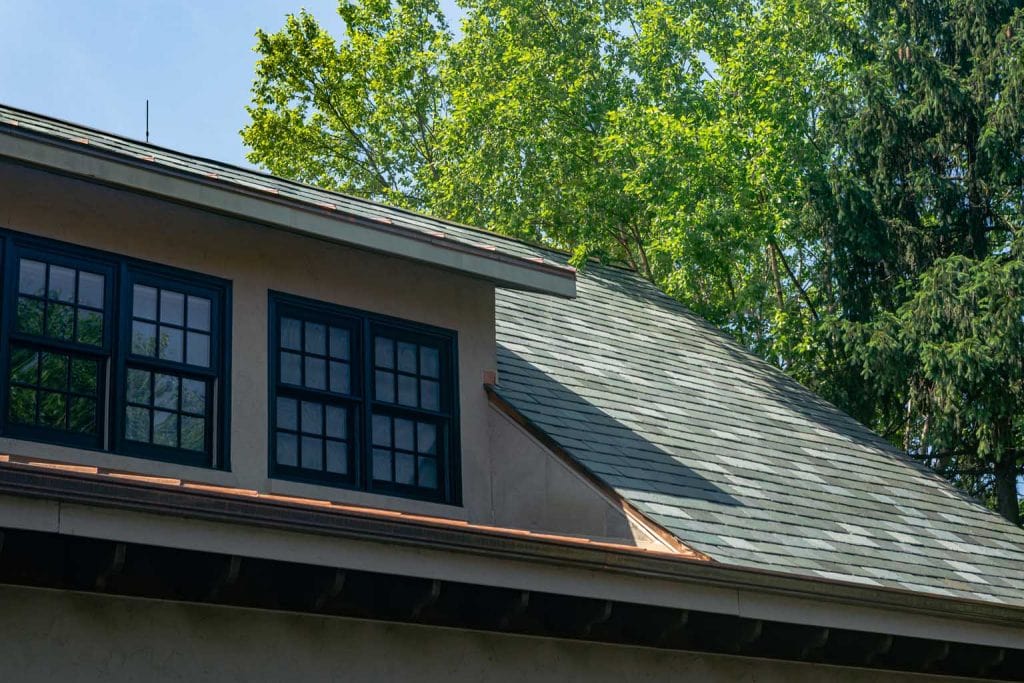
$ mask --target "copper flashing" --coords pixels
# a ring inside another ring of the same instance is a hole
[[[675,552],[689,556],[699,560],[713,562],[713,558],[688,546],[672,533],[649,518],[612,488],[582,465],[568,452],[545,432],[534,424],[499,394],[496,387],[490,384],[485,384],[485,389],[491,404],[515,422],[578,475],[589,483],[608,499],[620,508],[629,520],[660,540]]]
[[[704,556],[688,550],[645,548],[567,535],[533,532],[528,530],[471,523],[467,521],[391,510],[358,506],[326,500],[276,494],[166,477],[154,477],[127,471],[112,470],[20,456],[0,455],[0,462],[15,466],[59,471],[103,479],[114,479],[129,485],[133,485],[185,490],[210,496],[255,500],[271,505],[281,505],[324,510],[340,515],[383,518],[436,527],[453,527],[481,533],[574,545],[595,546],[619,551],[672,556],[681,555],[689,559],[706,560]]]

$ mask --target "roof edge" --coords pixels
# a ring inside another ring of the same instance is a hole
[[[501,287],[574,298],[576,293],[575,270],[561,265],[501,252],[496,249],[467,243],[439,231],[434,234],[345,212],[332,204],[314,204],[288,198],[256,186],[250,188],[215,177],[190,173],[157,164],[152,157],[135,157],[94,148],[85,137],[76,142],[21,128],[17,121],[0,119],[0,157],[24,165],[172,201],[305,236],[395,256],[459,272],[490,281]]]
[[[913,637],[933,637],[999,647],[1021,647],[1024,642],[1019,627],[1024,615],[1024,607],[950,598],[701,561],[672,553],[647,551],[601,543],[567,543],[562,540],[451,525],[427,524],[424,520],[321,509],[291,503],[286,499],[260,501],[252,496],[194,488],[176,488],[79,472],[0,463],[0,499],[11,496],[48,500],[68,504],[156,514],[153,519],[193,519],[356,541],[370,541],[387,549],[404,547],[461,554],[493,560],[537,563],[539,573],[548,572],[544,567],[559,567],[615,583],[617,577],[641,581],[650,589],[667,581],[673,585],[673,599],[690,600],[697,593],[711,610],[753,619],[785,619],[812,610],[798,623],[835,622],[838,606],[850,611],[841,627],[851,628],[865,619],[873,623],[887,614],[894,617],[891,633]],[[649,596],[650,604],[660,604],[665,595]],[[975,624],[976,628],[964,630],[965,624]]]

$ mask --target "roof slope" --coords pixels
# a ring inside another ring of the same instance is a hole
[[[966,598],[1024,605],[1024,532],[960,493],[932,471],[904,456],[873,432],[759,359],[637,275],[617,268],[589,264],[578,276],[576,301],[499,290],[497,304],[500,395],[592,472],[686,544],[724,563]]]

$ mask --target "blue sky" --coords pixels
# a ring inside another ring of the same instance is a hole
[[[145,100],[150,99],[150,140],[155,144],[235,164],[247,164],[238,132],[248,120],[245,112],[256,56],[252,51],[256,29],[278,30],[287,14],[304,6],[338,36],[342,25],[331,0],[0,0],[0,99],[1,103],[139,139],[145,138]],[[457,13],[453,0],[441,2],[451,18]]]

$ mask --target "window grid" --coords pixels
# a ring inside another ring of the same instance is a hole
[[[271,368],[271,445],[270,464],[272,476],[351,487],[379,493],[458,504],[458,451],[454,333],[318,302],[271,293],[270,348],[276,366]],[[330,392],[319,379],[309,380],[307,358],[328,358],[318,342],[311,346],[306,338],[311,324],[344,327],[350,331],[349,375],[352,393],[344,397]],[[311,401],[344,406],[348,409],[347,445],[350,463],[346,477],[331,471],[326,445],[327,421],[309,431],[301,422],[303,404]],[[303,442],[312,450],[303,468]],[[377,351],[378,342],[391,346],[390,352]]]
[[[320,478],[348,486],[355,481],[356,470],[353,451],[354,417],[358,412],[359,396],[352,376],[353,332],[352,321],[323,315],[313,315],[301,310],[288,310],[271,319],[278,361],[275,379],[274,420],[272,427],[273,460],[276,471],[294,476]]]
[[[226,466],[226,385],[222,384],[229,360],[223,356],[228,332],[224,323],[230,292],[229,283],[213,278],[72,245],[0,230],[4,298],[0,334],[0,375],[7,384],[0,391],[0,433],[12,437],[73,446],[96,448],[111,452],[201,466]],[[133,287],[137,282],[181,297],[181,318],[161,321],[182,331],[181,355],[140,357],[132,355]],[[163,383],[171,382],[179,390],[175,403],[163,405],[128,400],[128,370],[158,373]],[[155,443],[133,440],[125,433],[128,408],[148,410],[145,433],[161,436]],[[202,390],[182,391],[186,385]]]
[[[123,372],[119,435],[126,448],[145,456],[193,464],[209,463],[214,459],[216,426],[214,410],[220,363],[216,361],[220,349],[214,327],[218,309],[215,294],[200,284],[141,274],[130,279],[126,294],[129,346]]]
[[[18,288],[15,329],[17,333],[95,347],[102,347],[104,327],[104,307],[106,279],[104,275],[84,269],[68,267],[37,258],[21,257],[18,261]]]
[[[205,380],[188,378],[168,373],[153,372],[142,368],[128,367],[127,375],[125,438],[129,440],[191,451],[204,452],[207,447],[207,404],[208,386]]]
[[[64,352],[41,350],[15,343],[12,347],[11,357],[9,415],[12,422],[92,435],[98,434],[97,418],[99,378],[97,360]]]

